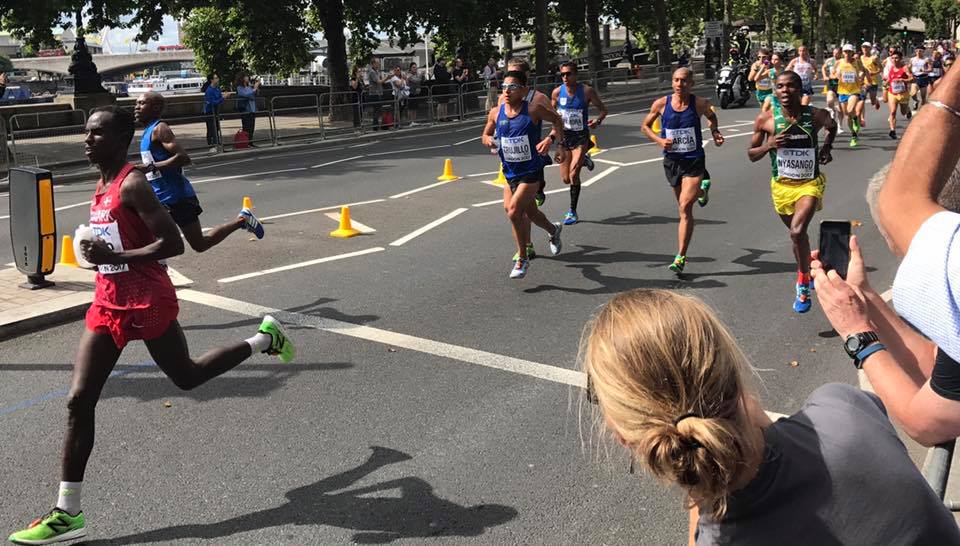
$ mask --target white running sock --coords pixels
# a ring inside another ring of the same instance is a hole
[[[81,510],[81,498],[82,482],[60,482],[58,497],[56,507],[64,511],[75,517]]]
[[[272,340],[272,335],[265,333],[259,332],[253,337],[245,340],[250,346],[252,351],[255,353],[260,353],[266,350],[271,346]]]

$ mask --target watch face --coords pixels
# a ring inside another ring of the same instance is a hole
[[[849,336],[845,342],[845,348],[848,353],[852,354],[856,354],[860,346],[860,340],[855,336]]]

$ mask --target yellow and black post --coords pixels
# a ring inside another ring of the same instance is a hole
[[[10,169],[9,177],[10,231],[15,261],[18,270],[27,275],[27,282],[19,286],[32,290],[53,286],[54,283],[43,278],[54,271],[57,238],[52,175],[49,170],[27,167],[16,167]]]

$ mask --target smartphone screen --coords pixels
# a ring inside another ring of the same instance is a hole
[[[851,230],[851,225],[849,221],[823,220],[820,224],[819,245],[820,259],[825,265],[825,270],[834,269],[842,279],[846,279],[848,263],[850,259],[849,242]]]

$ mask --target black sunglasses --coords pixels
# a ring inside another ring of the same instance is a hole
[[[574,73],[572,71],[568,71],[566,72],[560,72],[560,76],[562,77],[566,77]]]

